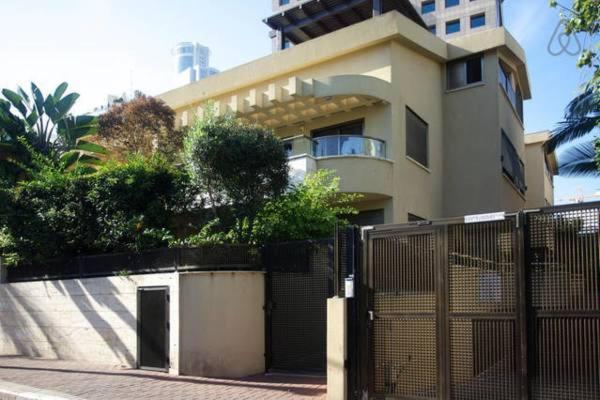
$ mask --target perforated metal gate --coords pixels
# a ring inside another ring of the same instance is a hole
[[[366,321],[357,332],[361,335],[360,390],[353,394],[354,398],[374,398],[397,399],[506,400],[518,399],[549,400],[588,400],[600,398],[600,203],[557,207],[505,216],[503,220],[469,224],[463,219],[441,222],[423,222],[418,225],[382,226],[366,232],[361,285],[361,319]]]
[[[327,301],[331,287],[333,251],[333,239],[329,240],[293,242],[269,245],[265,247],[263,255],[267,271],[266,288],[267,303],[266,308],[266,331],[267,367],[268,371],[324,373],[326,369],[326,349]]]
[[[401,227],[373,230],[368,233],[367,246],[368,284],[371,294],[368,308],[372,320],[368,331],[370,351],[370,393],[372,397],[407,399],[500,400],[517,398],[519,387],[517,368],[518,350],[516,300],[517,296],[515,247],[516,241],[515,218],[502,221],[468,225],[460,224],[420,227]]]
[[[529,285],[531,292],[530,322],[531,364],[531,398],[537,400],[555,400],[572,399],[583,400],[600,399],[600,265],[599,242],[600,205],[583,206],[579,205],[545,210],[527,215],[527,236],[528,262],[530,266]]]

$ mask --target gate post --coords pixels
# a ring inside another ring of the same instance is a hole
[[[527,249],[528,247],[527,243],[528,239],[527,230],[527,212],[519,212],[516,217],[515,251],[516,255],[516,280],[518,292],[516,308],[519,343],[519,356],[518,360],[519,382],[519,395],[521,400],[529,400],[529,367],[528,362],[529,358],[528,317],[528,309],[530,303],[528,285],[528,277],[529,269]]]
[[[357,227],[336,228],[334,247],[334,269],[333,273],[334,289],[332,296],[328,301],[328,322],[327,326],[328,346],[328,400],[336,400],[357,399],[359,395],[360,380],[359,375],[360,353],[359,347],[359,305],[361,285],[360,256],[360,233]]]

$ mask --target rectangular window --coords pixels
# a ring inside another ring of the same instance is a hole
[[[522,93],[518,84],[514,83],[514,76],[509,67],[508,67],[501,61],[499,64],[499,71],[498,75],[500,85],[504,90],[510,102],[514,108],[518,115],[522,122],[524,117],[523,112],[523,100]]]
[[[279,4],[280,6],[287,5],[290,3],[290,0],[279,0]]]
[[[428,29],[431,33],[435,35],[437,32],[436,25],[432,25],[428,27]]]
[[[458,6],[460,2],[460,0],[445,0],[445,7],[448,8],[456,6]]]
[[[287,38],[283,38],[282,41],[282,49],[287,49],[292,47],[293,45],[291,41]]]
[[[526,190],[525,179],[524,164],[519,157],[517,151],[504,131],[502,129],[502,146],[501,151],[502,171],[513,183],[522,194],[525,194]]]
[[[482,81],[482,68],[483,58],[480,56],[470,57],[470,58],[452,62],[447,64],[447,86],[448,90],[459,88],[464,86]]]
[[[422,9],[421,13],[424,14],[430,13],[435,11],[435,0],[432,0],[428,1],[423,1],[421,4],[421,9]]]
[[[482,81],[482,60],[480,56],[475,58],[471,58],[466,61],[466,83],[471,84]]]
[[[351,225],[366,226],[380,225],[384,224],[384,210],[382,209],[373,210],[361,211],[356,215],[346,215],[342,217],[349,221]]]
[[[471,29],[473,29],[484,26],[486,23],[486,18],[485,13],[481,13],[483,14],[474,15],[470,17],[470,25]]]
[[[458,19],[456,20],[448,21],[446,24],[446,34],[452,34],[460,32],[461,29],[460,24],[460,20]]]
[[[428,158],[428,124],[410,109],[407,106],[406,111],[406,152],[407,156],[425,167],[429,167]]]

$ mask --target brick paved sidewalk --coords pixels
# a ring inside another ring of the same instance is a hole
[[[263,375],[241,379],[226,380],[176,376],[153,372],[127,369],[101,367],[76,362],[32,359],[16,357],[0,357],[0,380],[58,392],[90,400],[101,399],[129,400],[142,399],[146,400],[155,399],[168,400],[172,399],[233,400],[243,399],[322,400],[326,398],[325,378],[319,378],[277,375]]]

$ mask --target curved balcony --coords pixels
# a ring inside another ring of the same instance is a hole
[[[305,155],[309,155],[317,159],[327,157],[354,156],[361,156],[377,158],[387,158],[387,153],[386,142],[382,140],[358,135],[336,135],[332,136],[325,136],[312,139],[304,136],[299,136],[284,140],[284,146],[289,158]]]
[[[387,153],[386,142],[378,139],[357,135],[340,135],[338,136],[327,136],[316,138],[309,138],[305,136],[298,136],[284,140],[284,145],[289,158],[292,176],[294,181],[300,180],[308,173],[318,169],[328,169],[335,170],[340,179],[340,189],[344,192],[360,193],[364,195],[366,200],[392,197],[392,162],[387,159]]]
[[[334,136],[328,136],[316,138],[312,140],[313,144],[313,156],[319,158],[324,157],[347,156],[363,156],[381,158],[386,158],[386,143],[381,140],[363,136],[351,135],[338,135]]]

